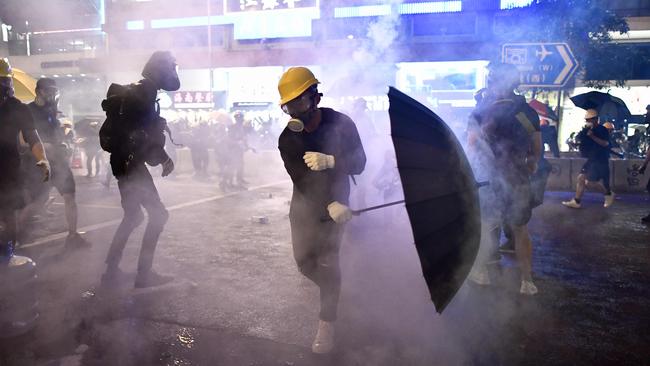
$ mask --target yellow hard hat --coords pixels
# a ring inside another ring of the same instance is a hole
[[[13,77],[13,73],[12,68],[7,58],[1,58],[0,61],[0,77]]]
[[[291,67],[283,74],[278,84],[278,90],[281,98],[280,105],[283,105],[298,97],[310,87],[319,83],[312,72],[308,68],[302,67]]]

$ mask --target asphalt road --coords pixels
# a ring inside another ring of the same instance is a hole
[[[0,365],[542,365],[597,365],[650,364],[650,228],[638,220],[650,210],[650,201],[643,195],[621,195],[611,209],[602,208],[602,196],[588,194],[581,210],[566,209],[558,202],[571,197],[571,192],[548,192],[544,205],[536,209],[530,225],[534,244],[534,279],[541,292],[532,298],[519,295],[516,262],[507,256],[491,268],[492,286],[479,287],[466,283],[442,315],[437,314],[427,294],[404,209],[399,207],[361,216],[348,225],[342,252],[343,283],[335,353],[317,357],[309,351],[317,323],[318,289],[298,273],[292,256],[288,218],[291,185],[276,154],[270,152],[248,157],[247,178],[251,183],[247,191],[221,192],[215,182],[194,180],[189,174],[156,181],[171,215],[156,252],[155,269],[177,277],[173,283],[157,289],[134,291],[129,284],[109,292],[98,287],[108,246],[121,215],[117,188],[105,190],[98,179],[77,178],[81,228],[92,245],[90,249],[67,250],[63,247],[65,226],[60,197],[52,206],[53,215],[35,221],[29,240],[18,252],[37,261],[41,318],[35,330],[21,337],[0,340]],[[142,227],[132,235],[120,268],[134,275]],[[367,190],[366,205],[381,202]],[[259,215],[268,218],[268,224],[258,222]]]

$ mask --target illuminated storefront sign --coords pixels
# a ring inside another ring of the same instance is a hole
[[[161,108],[168,109],[212,109],[214,106],[214,93],[207,91],[179,91],[175,92],[168,92],[159,94],[160,104]]]
[[[303,8],[318,7],[318,0],[224,0],[224,11],[227,12],[254,11],[273,10],[290,9]]]

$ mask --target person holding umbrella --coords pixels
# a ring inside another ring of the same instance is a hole
[[[316,284],[320,290],[320,309],[318,330],[311,349],[315,353],[328,353],[334,348],[334,323],[337,317],[337,309],[341,284],[341,275],[338,258],[344,225],[353,215],[347,205],[350,191],[349,176],[362,173],[365,167],[366,157],[360,138],[354,123],[349,117],[332,109],[318,107],[322,95],[317,88],[319,82],[311,71],[304,67],[291,67],[283,74],[278,85],[282,110],[292,118],[279,137],[278,147],[287,172],[294,184],[289,215],[294,256],[300,272]]]
[[[586,126],[579,134],[578,139],[580,143],[581,152],[587,159],[578,176],[575,197],[569,201],[563,201],[562,204],[567,207],[576,209],[581,207],[581,199],[587,186],[591,184],[595,185],[605,194],[604,199],[604,208],[610,207],[614,203],[615,195],[611,190],[610,185],[609,157],[610,153],[609,132],[604,126],[599,124],[599,115],[597,109],[587,109],[585,116]]]

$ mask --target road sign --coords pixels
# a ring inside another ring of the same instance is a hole
[[[502,62],[516,65],[520,72],[521,82],[522,87],[562,88],[573,75],[578,67],[578,63],[567,44],[563,43],[520,43],[518,44],[504,44],[502,48]]]

